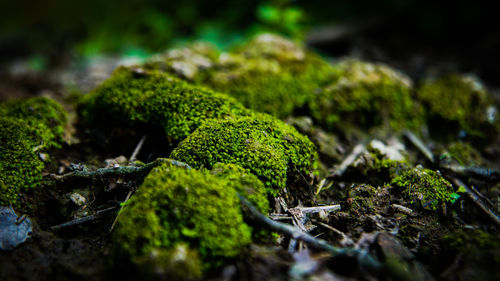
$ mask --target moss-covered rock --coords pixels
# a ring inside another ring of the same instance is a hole
[[[39,185],[42,177],[41,173],[44,167],[44,163],[39,154],[53,148],[59,148],[63,140],[64,128],[67,118],[66,113],[60,104],[48,98],[32,98],[23,100],[13,100],[0,104],[0,179],[0,205],[18,205],[18,194]]]
[[[258,176],[264,183],[271,194],[275,195],[285,186],[287,179],[292,182],[310,174],[315,167],[317,159],[317,155],[314,144],[306,137],[297,132],[294,128],[266,114],[255,114],[254,116],[208,122],[201,127],[182,142],[171,154],[171,158],[185,162],[193,167],[198,168],[202,167],[211,169],[217,162],[237,164]]]
[[[33,129],[27,122],[12,118],[0,117],[0,179],[0,206],[10,205],[17,205],[19,193],[33,187],[37,186],[42,178],[41,173],[45,165],[34,149],[41,143],[41,138],[38,137],[37,130]]]
[[[176,248],[182,243],[190,250],[191,256],[199,256],[203,264],[201,269],[206,269],[220,264],[224,259],[235,257],[240,254],[243,248],[251,242],[251,228],[244,223],[240,205],[236,192],[227,180],[214,176],[207,172],[175,166],[169,163],[164,163],[151,171],[137,191],[126,204],[120,212],[118,216],[113,240],[119,255],[138,265],[156,251],[169,251]]]
[[[267,214],[269,211],[269,202],[267,198],[267,192],[265,186],[258,178],[258,177],[238,165],[232,164],[217,163],[212,167],[211,174],[227,180],[234,189],[256,206],[261,213]]]
[[[67,113],[60,104],[53,100],[45,97],[36,97],[36,98],[12,100],[0,104],[0,116],[21,119],[34,129],[36,129],[36,134],[41,138],[41,142],[37,144],[47,148],[59,147],[63,140],[64,132],[64,127],[67,121]]]
[[[496,110],[493,105],[492,100],[484,86],[475,78],[468,76],[454,74],[427,81],[420,86],[417,92],[417,97],[424,104],[426,111],[426,116],[432,133],[436,136],[445,136],[450,133],[452,138],[456,138],[461,131],[469,135],[482,138],[491,136],[494,132],[498,131],[499,125],[499,121],[496,115]]]
[[[404,171],[392,180],[391,184],[404,189],[403,193],[406,193],[412,202],[425,208],[435,210],[443,203],[448,203],[453,202],[452,194],[454,191],[452,185],[440,175],[434,171],[427,169],[415,168]]]
[[[318,92],[310,104],[311,113],[317,122],[330,128],[338,128],[345,124],[356,125],[366,128],[382,125],[389,126],[395,129],[414,128],[420,124],[418,107],[414,103],[411,95],[412,83],[409,77],[382,64],[369,63],[356,60],[346,60],[337,64],[340,74],[327,86]]]
[[[336,74],[335,69],[328,63],[317,55],[307,51],[301,46],[281,37],[270,34],[261,34],[252,39],[246,44],[238,48],[231,53],[225,53],[219,56],[213,67],[201,74],[198,82],[216,90],[229,94],[249,108],[261,112],[265,112],[278,117],[284,117],[290,115],[293,111],[301,108],[307,103],[318,89]]]
[[[109,79],[83,98],[79,105],[80,116],[83,121],[95,126],[107,129],[115,127],[120,128],[134,128],[140,131],[149,130],[159,130],[167,137],[176,141],[183,139],[208,119],[222,119],[240,114],[246,114],[247,109],[230,97],[201,87],[191,85],[179,79],[158,71],[151,71],[138,68],[128,68],[122,67],[117,69]]]

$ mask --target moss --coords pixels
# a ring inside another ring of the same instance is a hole
[[[237,164],[258,176],[264,183],[271,194],[276,195],[285,186],[287,179],[291,182],[302,179],[302,175],[309,175],[316,165],[317,154],[314,146],[307,137],[300,134],[292,127],[266,114],[256,114],[251,117],[243,117],[226,120],[217,120],[206,123],[182,142],[172,153],[170,157],[187,163],[196,168],[204,167],[210,169],[218,162]]]
[[[37,134],[37,130],[33,129],[26,121],[10,118],[0,117],[0,180],[0,206],[11,205],[17,205],[19,193],[33,187],[37,186],[41,179],[41,173],[44,167],[44,164],[35,151],[35,147],[40,144],[40,139]]]
[[[376,193],[376,189],[373,186],[365,184],[360,184],[362,185],[357,185],[350,189],[348,195],[352,199],[351,203],[348,207],[348,209],[353,209],[360,213],[372,213],[374,209],[373,201],[373,197]]]
[[[478,229],[473,230],[461,229],[449,234],[444,236],[442,241],[447,247],[447,248],[459,251],[465,253],[475,250],[480,249],[500,249],[500,241],[498,235],[494,235],[490,234]]]
[[[464,76],[455,74],[441,77],[437,79],[425,81],[417,91],[417,97],[425,105],[428,122],[432,131],[436,135],[450,134],[456,137],[461,130],[472,136],[487,137],[495,127],[498,127],[498,118],[494,116],[488,116],[490,109],[493,109],[492,101],[486,90],[477,79],[468,76]]]
[[[257,207],[260,212],[266,214],[269,212],[269,202],[267,198],[267,193],[264,185],[257,177],[240,166],[233,164],[216,163],[210,173],[220,178],[226,179],[237,192],[244,196]]]
[[[36,130],[36,134],[41,137],[42,143],[37,144],[47,148],[60,147],[63,140],[64,132],[64,127],[67,121],[67,114],[60,104],[53,100],[45,97],[36,97],[36,98],[12,100],[0,104],[0,116],[22,119],[24,121],[30,126]]]
[[[454,159],[460,163],[458,164],[470,166],[474,165],[478,165],[482,162],[482,158],[480,153],[473,147],[469,143],[459,142],[455,142],[448,145],[449,155]]]
[[[434,171],[426,169],[414,168],[416,169],[410,169],[403,172],[392,180],[392,184],[396,186],[404,189],[411,199],[412,203],[417,201],[421,202],[421,206],[425,207],[429,206],[430,209],[435,210],[442,203],[453,202],[452,193],[454,192],[450,183]]]
[[[285,117],[304,106],[311,98],[318,89],[336,74],[333,67],[317,55],[308,52],[302,47],[284,38],[269,34],[264,34],[255,37],[243,46],[230,53],[222,54],[216,62],[214,66],[200,75],[198,82],[216,90],[229,94],[249,108],[262,112],[268,113],[277,117]]]
[[[237,194],[228,181],[211,175],[207,172],[199,171],[175,166],[169,163],[164,163],[151,171],[137,191],[119,213],[113,239],[119,255],[127,257],[136,264],[155,251],[174,249],[180,243],[184,243],[191,249],[197,249],[199,255],[204,264],[204,269],[219,265],[220,261],[237,256],[245,246],[251,242],[251,228],[244,223]]]
[[[419,108],[415,105],[411,95],[412,83],[408,77],[382,64],[375,64],[354,60],[346,60],[338,64],[340,73],[332,83],[322,89],[310,103],[310,111],[317,122],[329,128],[340,128],[343,123],[354,124],[366,128],[381,125],[386,125],[398,130],[406,128],[416,128],[421,122],[419,118]]]
[[[95,126],[99,126],[108,129],[113,127],[124,128],[132,128],[144,130],[153,130],[158,129],[163,132],[166,137],[176,140],[181,140],[187,136],[205,121],[212,118],[221,119],[230,116],[241,114],[246,114],[247,110],[241,105],[230,97],[199,87],[190,85],[165,73],[154,71],[121,67],[117,69],[109,79],[83,98],[79,105],[79,111],[81,119]]]

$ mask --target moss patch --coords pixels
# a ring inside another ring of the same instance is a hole
[[[455,138],[461,130],[472,136],[481,137],[491,136],[490,133],[498,128],[498,119],[493,116],[489,116],[488,112],[493,105],[491,99],[486,90],[479,81],[469,76],[455,75],[449,75],[433,80],[425,81],[417,91],[417,98],[422,101],[426,108],[426,114],[430,127],[435,135],[442,135],[451,134]]]
[[[44,163],[39,155],[40,152],[45,152],[52,148],[56,148],[60,147],[62,142],[66,120],[66,113],[60,105],[54,101],[47,98],[34,98],[23,100],[13,100],[0,104],[0,179],[0,205],[12,205],[17,206],[19,193],[26,191],[39,185],[42,177],[41,173],[44,167]]]
[[[347,60],[338,64],[340,72],[336,79],[317,94],[310,104],[311,113],[317,122],[331,128],[338,128],[344,123],[353,124],[367,128],[380,125],[386,125],[398,130],[405,128],[415,128],[420,124],[418,107],[414,103],[411,95],[412,83],[408,77],[382,64],[375,64],[354,60]]]
[[[412,203],[420,202],[420,206],[430,208],[428,209],[436,210],[441,203],[453,202],[452,193],[454,192],[451,184],[434,171],[426,169],[414,168],[416,169],[410,169],[403,172],[392,180],[392,184],[400,188],[404,188],[404,192],[406,192],[411,199]]]
[[[317,157],[314,144],[306,137],[297,132],[294,128],[268,115],[262,114],[255,114],[254,116],[208,122],[183,141],[172,153],[170,157],[187,163],[196,168],[204,167],[210,170],[217,162],[237,164],[258,176],[264,183],[271,194],[275,195],[285,186],[287,179],[291,182],[302,179],[301,172],[303,176],[309,175],[316,165]]]
[[[211,175],[207,172],[186,169],[165,163],[152,170],[136,193],[127,203],[119,214],[114,235],[114,240],[120,253],[127,255],[134,263],[155,250],[171,249],[180,243],[186,243],[190,249],[198,249],[199,256],[205,263],[204,268],[216,266],[221,259],[234,257],[238,255],[244,246],[250,243],[251,237],[251,228],[244,223],[237,194],[228,181]]]
[[[234,189],[256,206],[261,213],[267,214],[269,211],[269,202],[267,199],[267,193],[264,184],[253,174],[247,171],[239,165],[232,164],[216,163],[211,171],[211,174],[228,181]]]
[[[59,147],[63,140],[64,132],[64,127],[67,121],[67,114],[60,104],[53,100],[45,97],[38,97],[29,99],[11,100],[1,104],[0,105],[0,116],[21,119],[27,123],[31,127],[36,130],[36,134],[41,138],[41,143],[37,144],[47,148]]]
[[[249,108],[261,112],[265,112],[278,117],[284,117],[290,115],[293,111],[301,108],[309,101],[316,91],[332,77],[336,75],[335,69],[320,57],[307,51],[301,46],[279,36],[268,34],[262,34],[254,38],[231,53],[222,54],[213,67],[201,75],[198,81],[203,84],[232,96]]]
[[[225,95],[217,93],[207,89],[187,84],[181,80],[162,72],[121,67],[116,70],[111,77],[92,92],[85,96],[79,106],[79,111],[81,119],[90,124],[106,129],[115,127],[122,128],[132,128],[142,130],[162,130],[165,136],[177,141],[186,137],[204,122],[209,119],[222,119],[226,117],[242,114],[246,114],[247,110],[233,99]]]

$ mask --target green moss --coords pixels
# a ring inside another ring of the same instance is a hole
[[[485,89],[480,82],[471,77],[459,75],[448,75],[438,79],[426,81],[417,91],[417,97],[422,101],[426,108],[426,115],[430,126],[437,135],[450,134],[457,135],[461,129],[470,135],[486,137],[496,122],[498,128],[498,119],[493,116],[488,116],[488,111],[493,105],[490,97]]]
[[[257,177],[240,166],[233,164],[216,163],[213,167],[211,174],[215,175],[220,178],[226,179],[236,191],[253,203],[261,213],[267,214],[269,211],[269,203],[265,186]]]
[[[442,241],[446,245],[448,249],[452,249],[466,254],[471,251],[475,251],[479,249],[500,249],[500,241],[498,235],[494,235],[490,234],[478,229],[473,230],[461,229],[449,234],[444,236]]]
[[[434,171],[426,169],[414,168],[416,169],[410,169],[403,172],[392,180],[392,184],[396,186],[404,189],[411,199],[412,202],[419,201],[423,207],[429,206],[430,209],[435,210],[442,203],[451,202],[453,201],[452,194],[454,192],[450,183]]]
[[[35,147],[40,144],[41,139],[37,136],[37,130],[34,130],[26,121],[10,118],[0,117],[0,206],[10,205],[17,205],[19,193],[33,187],[37,186],[41,179],[41,173],[44,167],[44,164],[35,151]]]
[[[301,175],[306,176],[315,168],[317,156],[314,144],[306,137],[297,132],[294,128],[266,114],[256,114],[251,117],[243,117],[232,119],[207,122],[182,142],[172,153],[170,157],[187,163],[196,168],[204,167],[210,169],[218,162],[237,164],[258,176],[264,183],[272,195],[276,195],[285,185],[287,181],[292,182],[303,179]]]
[[[310,111],[317,122],[331,128],[339,128],[343,123],[353,124],[367,128],[373,126],[386,125],[395,129],[414,128],[420,124],[418,107],[414,103],[411,95],[412,83],[408,77],[382,64],[375,64],[352,60],[347,60],[337,64],[341,72],[332,83],[321,90],[310,103]]]
[[[116,70],[111,77],[92,92],[85,96],[79,105],[79,111],[81,119],[95,126],[103,127],[107,129],[111,127],[162,130],[165,136],[175,140],[181,140],[187,136],[205,121],[212,118],[221,119],[230,116],[241,114],[246,114],[247,110],[241,105],[230,97],[199,87],[190,85],[165,73],[140,69],[133,69],[121,67]]]
[[[203,268],[207,268],[218,265],[223,259],[237,256],[245,246],[251,242],[251,228],[244,223],[237,194],[228,181],[211,175],[207,172],[199,171],[175,166],[169,163],[164,163],[151,171],[137,191],[119,213],[113,239],[116,245],[119,255],[127,257],[134,263],[139,263],[145,257],[151,255],[153,251],[174,249],[180,243],[184,243],[191,249],[197,249],[199,256],[204,263]]]
[[[347,209],[353,209],[359,212],[371,213],[374,208],[373,201],[373,197],[376,193],[376,189],[373,186],[364,184],[354,186],[350,189],[348,195],[352,199],[352,203]]]
[[[44,97],[36,97],[36,98],[12,100],[0,104],[0,116],[22,119],[24,121],[35,130],[37,135],[41,138],[42,142],[36,145],[41,145],[45,148],[58,148],[63,140],[64,132],[64,127],[67,121],[67,114],[60,104],[51,99]]]
[[[458,164],[470,166],[474,165],[478,165],[482,162],[482,158],[480,153],[468,143],[460,142],[455,142],[448,145],[449,155],[454,159],[460,163]]]
[[[260,112],[265,112],[278,117],[284,117],[290,115],[293,111],[301,108],[307,103],[318,89],[336,74],[333,67],[317,55],[308,52],[302,47],[284,38],[269,34],[264,34],[255,37],[243,46],[228,54],[222,54],[211,69],[201,74],[197,81],[214,89],[231,95],[248,107]]]

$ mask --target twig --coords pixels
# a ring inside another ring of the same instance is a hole
[[[185,167],[188,169],[192,169],[186,164],[175,160],[163,158],[159,158],[154,161],[138,167],[134,166],[122,166],[110,168],[101,168],[94,171],[79,170],[68,173],[63,175],[59,175],[51,174],[51,177],[57,180],[62,182],[72,180],[92,180],[96,178],[105,178],[113,176],[118,176],[122,177],[131,176],[144,176],[150,172],[153,168],[163,163],[170,163],[176,166]]]
[[[314,237],[290,225],[271,220],[266,216],[261,213],[245,198],[238,193],[239,198],[250,214],[255,220],[263,224],[271,230],[274,231],[289,235],[294,239],[302,241],[306,243],[313,248],[329,252],[332,256],[337,257],[343,256],[348,257],[354,257],[358,259],[359,264],[371,272],[377,274],[381,273],[383,269],[383,265],[366,251],[361,249],[347,248],[342,249],[332,246],[323,240],[314,238]]]
[[[145,140],[146,140],[146,136],[143,136],[138,143],[131,156],[129,159],[129,163],[133,163],[136,160],[137,156],[141,149],[143,145]]]
[[[116,216],[109,230],[110,234],[112,232],[117,222],[118,216]],[[123,203],[127,202],[130,198],[134,190],[131,189],[128,193],[126,197],[122,203]],[[123,206],[123,204],[120,204],[120,209],[119,207],[118,213],[122,210]]]
[[[489,181],[499,181],[500,179],[500,170],[480,167],[467,167],[455,165],[441,165],[442,168],[450,171],[458,175],[481,178],[482,179]]]
[[[300,211],[304,214],[308,214],[322,212],[320,211],[331,212],[336,211],[341,209],[341,205],[337,204],[337,205],[318,206],[314,207],[299,207]]]
[[[114,211],[118,208],[116,205],[115,207],[111,207],[103,210],[97,211],[95,214],[76,219],[57,225],[53,226],[49,228],[50,230],[55,231],[65,228],[73,226],[82,224],[86,222],[92,221],[102,217],[108,212]]]
[[[405,214],[412,216],[416,215],[415,214],[413,210],[404,206],[397,204],[391,204],[391,207],[396,210]]]
[[[500,218],[496,213],[486,206],[479,196],[474,191],[459,179],[454,177],[449,176],[448,179],[458,186],[463,186],[466,191],[466,193],[479,208],[495,222],[497,226],[500,226]]]
[[[355,245],[354,241],[347,235],[343,232],[325,223],[315,220],[314,219],[313,223],[317,224],[327,229],[332,231],[338,235],[342,237],[341,244],[344,245],[351,245],[349,246]]]
[[[359,144],[354,147],[354,148],[352,152],[345,158],[339,166],[329,177],[340,177],[344,174],[347,169],[357,158],[362,152],[366,149],[364,144]]]
[[[404,136],[424,155],[431,163],[435,163],[435,159],[433,154],[419,138],[414,134],[410,131],[408,130],[404,132]]]

